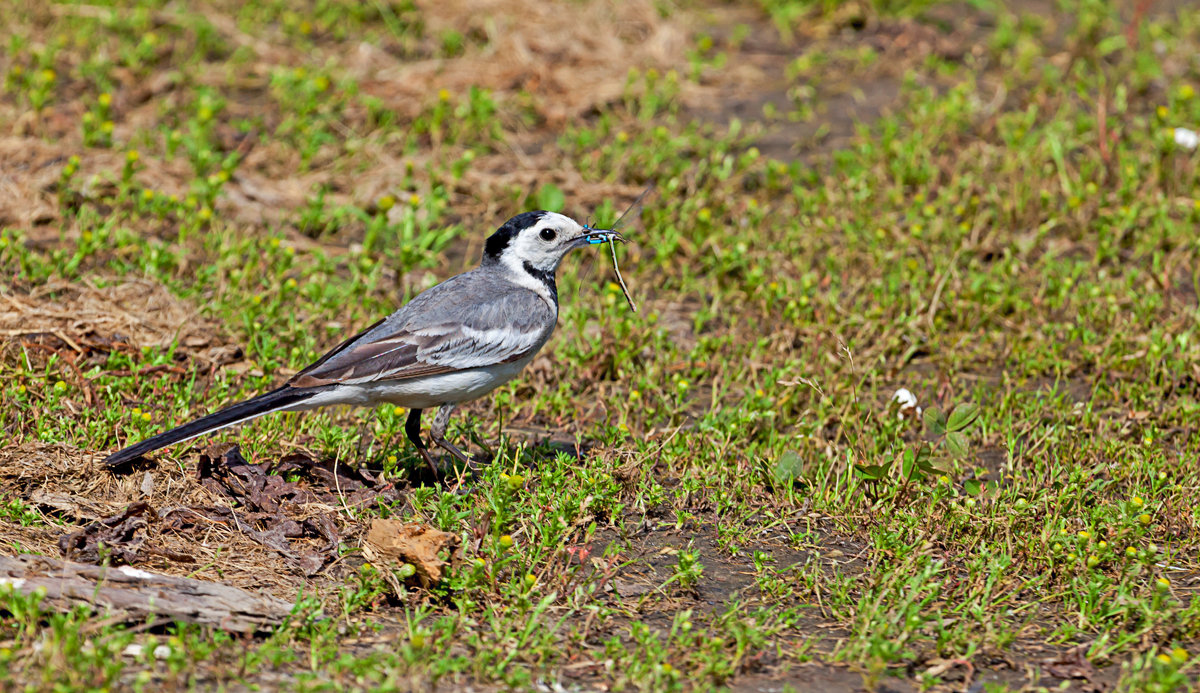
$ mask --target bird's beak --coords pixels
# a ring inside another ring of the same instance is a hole
[[[592,245],[608,243],[615,241],[623,243],[627,242],[620,234],[613,230],[593,229],[589,228],[574,240],[574,247],[581,247],[585,245]]]

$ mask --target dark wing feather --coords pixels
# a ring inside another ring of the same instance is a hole
[[[557,316],[551,307],[534,292],[521,289],[514,290],[511,284],[498,285],[496,280],[472,272],[454,278],[425,292],[391,316],[343,343],[317,362],[297,374],[290,382],[297,387],[337,384],[356,384],[440,374],[516,361],[539,348],[549,336]]]

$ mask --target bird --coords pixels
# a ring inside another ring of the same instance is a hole
[[[421,437],[421,412],[436,407],[429,438],[438,446],[469,466],[472,460],[444,436],[451,416],[458,404],[479,398],[516,377],[548,341],[556,328],[559,309],[556,274],[561,261],[573,250],[586,245],[626,241],[614,230],[594,229],[559,213],[541,210],[521,213],[508,220],[486,239],[479,265],[423,291],[398,310],[345,341],[271,391],[227,407],[117,451],[106,458],[105,466],[116,467],[166,447],[276,412],[309,410],[332,405],[372,406],[385,403],[409,409],[403,430],[422,458],[438,475],[438,467]]]

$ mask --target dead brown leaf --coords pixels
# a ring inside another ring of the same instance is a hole
[[[64,556],[86,563],[97,563],[106,557],[117,563],[132,563],[136,561],[150,525],[158,520],[157,514],[147,503],[140,502],[129,505],[122,513],[91,523],[80,530],[62,536],[57,543]]]
[[[1046,660],[1045,673],[1050,676],[1061,679],[1088,681],[1093,681],[1097,678],[1098,672],[1096,668],[1086,657],[1087,646],[1080,646],[1072,649],[1054,658]]]
[[[331,517],[337,510],[333,497],[326,493],[324,499],[312,491],[269,471],[265,466],[250,463],[242,456],[237,445],[227,446],[214,446],[199,458],[198,479],[203,486],[219,497],[226,497],[241,507],[241,513],[225,507],[191,509],[213,520],[225,522],[259,542],[292,560],[308,575],[315,573],[328,561],[336,557],[340,538],[338,530]],[[324,538],[324,547],[315,551],[291,545],[286,539],[313,536]],[[300,511],[308,516],[293,517],[284,511]]]
[[[444,549],[452,556],[459,544],[459,536],[429,527],[424,524],[391,519],[373,519],[362,546],[369,560],[384,558],[395,559],[412,564],[422,585],[426,586],[437,583],[442,577],[442,571],[447,562],[439,556]]]

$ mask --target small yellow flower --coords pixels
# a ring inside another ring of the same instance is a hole
[[[537,578],[531,573],[527,573],[524,578],[524,582],[527,589],[531,589],[535,586],[537,582]]]
[[[107,108],[111,105],[112,101],[112,97],[110,93],[104,92],[106,93],[101,93],[98,97],[98,102],[101,107]]]
[[[57,76],[55,71],[52,69],[45,69],[41,71],[41,76],[44,82],[50,83],[55,81]]]
[[[1135,558],[1137,555],[1137,550],[1132,546],[1128,546],[1124,553],[1130,558]]]
[[[143,412],[141,416],[142,420],[145,421],[149,422],[151,420],[152,416],[150,412]]]
[[[1161,589],[1168,589],[1171,585],[1170,580],[1165,577],[1159,577],[1156,581],[1157,586]]]
[[[104,134],[109,135],[113,133],[115,125],[112,120],[105,120],[101,125],[101,130]]]
[[[140,407],[134,407],[132,411],[132,414],[136,417],[141,415],[142,411]]]
[[[409,198],[409,202],[410,206],[416,207],[420,204],[421,200],[420,196],[416,193],[412,193]]]
[[[1090,537],[1090,533],[1086,530],[1082,530],[1078,532],[1079,539],[1080,538],[1086,540]]]
[[[397,456],[395,455],[389,455],[387,458],[388,463],[391,464],[396,464],[398,460]]]
[[[438,91],[438,97],[441,102],[445,102],[449,101],[450,97],[450,93],[447,89],[443,88]]]
[[[299,24],[299,30],[302,35],[310,35],[314,29],[310,21],[304,20]]]
[[[1144,500],[1138,496],[1134,496],[1131,500],[1132,506],[1139,508],[1144,505]]]
[[[202,221],[206,222],[212,219],[213,213],[212,209],[207,206],[203,206],[197,213],[198,218]]]
[[[1156,110],[1157,116],[1161,119],[1165,119],[1169,115],[1169,111],[1165,105],[1159,105]]]
[[[1167,665],[1171,664],[1172,661],[1170,656],[1164,653],[1156,656],[1157,661],[1162,664]]]
[[[60,380],[54,384],[54,390],[57,392],[64,392],[68,389],[68,385],[64,381]]]
[[[505,534],[507,535],[502,535],[499,539],[499,543],[502,549],[507,550],[512,548],[514,544],[513,538],[509,535]]]
[[[1178,88],[1178,97],[1182,100],[1191,100],[1195,95],[1195,90],[1193,86],[1189,84],[1184,84]]]
[[[383,195],[377,202],[377,206],[380,210],[385,212],[394,207],[396,200],[394,196],[390,195]]]
[[[140,157],[138,150],[134,149],[128,151],[126,155],[126,161],[129,163],[134,163],[138,161]]]
[[[1100,561],[1099,557],[1093,554],[1088,556],[1087,563],[1088,568],[1094,568],[1098,565]]]
[[[1190,658],[1190,654],[1186,649],[1179,647],[1172,649],[1171,658],[1175,663],[1180,664],[1184,663]]]
[[[1151,515],[1144,513],[1138,516],[1137,520],[1141,525],[1146,526],[1150,524],[1152,520]]]
[[[410,638],[410,645],[415,649],[421,649],[425,647],[426,639],[423,633],[418,632],[413,634]]]
[[[405,408],[398,406],[393,407],[393,415],[397,417],[402,417],[405,413]]]
[[[142,196],[143,200],[148,202],[154,200],[155,194],[153,190],[147,188],[142,190]]]
[[[1102,549],[1107,548],[1107,542],[1102,540],[1098,542],[1098,548]]]

